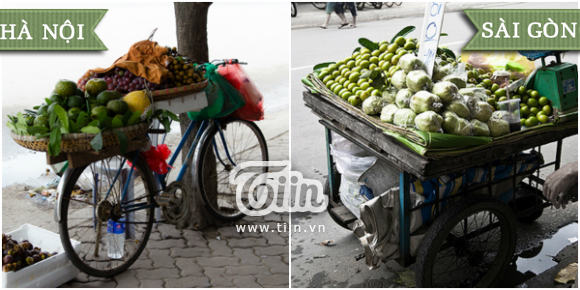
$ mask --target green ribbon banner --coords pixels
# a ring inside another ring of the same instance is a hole
[[[108,10],[106,9],[0,9],[0,50],[108,50],[107,48],[99,38],[94,31],[100,21]]]
[[[465,9],[464,11],[478,31],[470,41],[463,49],[467,51],[472,50],[580,50],[580,28],[578,24],[580,20],[580,10],[576,9],[565,10],[561,9]]]

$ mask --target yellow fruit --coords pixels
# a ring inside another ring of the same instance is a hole
[[[146,94],[144,90],[140,91],[135,91],[128,94],[122,99],[127,103],[129,108],[132,112],[139,111],[144,114],[146,108],[150,106],[151,104],[149,97]]]

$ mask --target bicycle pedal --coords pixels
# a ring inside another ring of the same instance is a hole
[[[171,201],[174,196],[174,194],[163,192],[165,193],[163,193],[156,197],[156,201],[159,206],[169,206]]]

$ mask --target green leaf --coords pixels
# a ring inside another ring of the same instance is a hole
[[[117,130],[113,130],[114,132],[117,136],[119,141],[120,149],[121,154],[125,154],[127,150],[128,144],[128,139],[125,133],[122,132]]]
[[[83,127],[83,123],[86,116],[86,113],[83,111],[81,111],[81,114],[80,112],[77,118],[76,125],[77,128],[81,128]]]
[[[91,126],[98,127],[99,123],[99,122],[98,120],[94,120],[92,121],[88,124],[87,125],[87,126]]]
[[[28,126],[26,124],[16,123],[15,125],[17,133],[17,134],[22,135],[28,135]]]
[[[45,98],[45,100],[47,104],[48,107],[50,104],[51,106],[52,102],[49,98]]]
[[[70,125],[69,129],[69,133],[78,133],[79,131],[79,130],[75,122],[70,122],[69,127]]]
[[[167,110],[163,110],[162,112],[164,116],[166,116],[170,118],[171,120],[179,122],[180,120],[178,116],[172,112]]]
[[[385,75],[382,73],[378,73],[376,77],[374,78],[373,79],[373,83],[372,81],[371,86],[375,88],[375,89],[379,89],[384,85],[385,81]]]
[[[35,139],[45,138],[50,136],[51,132],[46,132],[46,133],[35,135],[37,138]]]
[[[368,78],[370,78],[372,73],[370,70],[365,70],[360,76],[361,79]]]
[[[33,108],[34,110],[38,110],[40,108],[39,104],[38,106],[34,106]]]
[[[124,126],[128,126],[129,121],[132,116],[133,113],[131,111],[127,111],[124,115],[122,121]]]
[[[61,135],[60,128],[54,128],[50,135],[49,141],[48,152],[50,156],[58,156],[60,152],[61,142]]]
[[[57,116],[55,112],[56,111],[52,111],[49,115],[49,126],[51,130],[52,130],[55,125],[56,119],[57,121]]]
[[[48,128],[47,128],[44,126],[33,126],[28,128],[28,133],[32,135],[43,134],[47,132],[48,132]]]
[[[134,112],[133,113],[129,120],[128,121],[128,126],[138,124],[140,120],[141,112],[138,110]]]
[[[112,128],[118,128],[123,127],[123,123],[121,118],[116,116],[112,120]]]
[[[90,143],[92,148],[96,151],[97,151],[101,150],[103,146],[103,142],[101,132],[99,132],[91,141]]]
[[[370,50],[371,51],[373,51],[379,48],[378,44],[369,40],[370,39],[363,38],[359,38],[358,42],[364,47]]]
[[[400,36],[404,36],[403,37],[407,35],[413,31],[415,30],[415,26],[407,26],[401,30],[394,36],[390,42],[390,43],[394,43],[395,39]]]
[[[6,125],[6,126],[14,132],[16,133],[17,131],[15,124],[13,121],[8,121]]]
[[[58,117],[60,121],[62,127],[61,128],[61,132],[62,130],[65,134],[70,132],[69,127],[69,121],[67,113],[60,105],[56,104],[54,107],[54,111]]]
[[[24,116],[21,112],[18,112],[17,115],[17,119],[19,124],[27,125],[26,120]]]
[[[441,48],[440,46],[439,50],[440,49],[446,54],[454,59],[456,59],[456,57],[452,50],[445,48]]]
[[[446,33],[441,33],[440,36],[448,36],[448,34]]]
[[[355,52],[359,52],[361,49],[361,47],[357,47],[357,49],[356,47],[352,53],[353,55]]]
[[[327,67],[332,64],[334,64],[337,62],[327,62],[325,63],[321,63],[314,66],[313,71],[316,72],[320,72],[322,69]]]
[[[99,133],[102,131],[96,126],[89,126],[91,125],[84,127],[79,130],[84,133],[95,134]]]
[[[170,120],[166,118],[161,120],[162,125],[163,125],[166,132],[169,133],[171,129],[170,126]]]

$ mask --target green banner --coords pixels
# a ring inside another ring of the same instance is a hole
[[[94,31],[100,21],[108,10],[106,9],[0,9],[0,50],[108,50]]]
[[[580,39],[578,23],[580,19],[580,10],[574,9],[569,10],[557,9],[464,9],[465,13],[478,30],[469,43],[462,50],[580,50]]]

